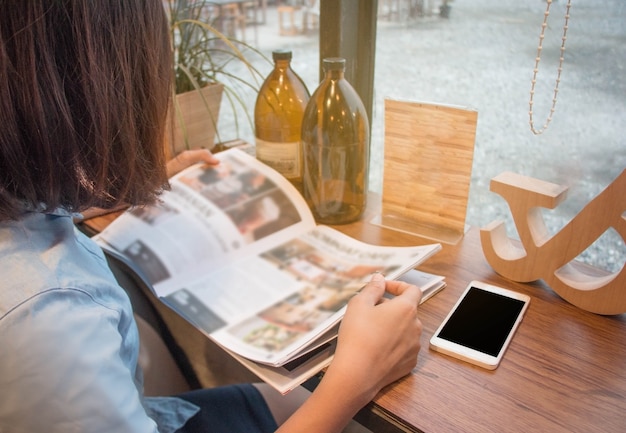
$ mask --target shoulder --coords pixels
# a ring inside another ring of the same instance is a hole
[[[22,358],[43,359],[48,361],[71,362],[88,352],[95,353],[109,346],[113,350],[120,351],[120,346],[128,346],[125,360],[133,370],[134,355],[131,349],[139,342],[131,307],[123,304],[116,305],[113,300],[95,296],[86,290],[75,288],[51,288],[39,292],[21,301],[0,317],[0,347],[5,348],[0,355],[0,365],[12,357],[16,361]]]
[[[138,337],[131,314],[104,304],[83,290],[64,288],[43,291],[18,305],[0,320],[0,390],[13,396],[12,400],[21,402],[16,406],[0,399],[0,432],[4,421],[9,420],[17,425],[30,426],[22,431],[39,431],[45,424],[56,426],[72,424],[81,425],[81,431],[96,431],[103,426],[109,426],[108,431],[134,431],[125,424],[152,425],[141,405],[141,382],[136,372]],[[29,419],[31,413],[37,413],[37,419]],[[137,431],[153,431],[150,428]]]
[[[77,431],[114,431],[119,432],[156,431],[156,425],[146,414],[141,401],[141,380],[137,368],[139,339],[128,296],[113,277],[99,248],[91,240],[76,232],[69,217],[36,214],[10,224],[0,224],[0,307],[0,388],[3,394],[13,396],[10,400],[0,398],[0,431],[10,426],[12,431],[62,431],[63,426],[74,425]]]
[[[0,283],[0,317],[22,303],[41,294],[46,293],[45,299],[56,296],[52,290],[61,289],[76,290],[75,297],[80,293],[96,302],[114,305],[124,304],[125,293],[117,284],[98,245],[76,230],[69,216],[48,215],[33,213],[25,216],[21,221],[0,222],[0,275],[4,276]],[[67,296],[70,292],[59,292],[59,295]]]

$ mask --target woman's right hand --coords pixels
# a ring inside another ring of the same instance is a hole
[[[381,274],[375,274],[370,282],[357,294],[350,301],[340,327],[335,357],[316,389],[304,404],[279,428],[278,432],[310,432],[323,433],[340,432],[361,408],[371,401],[382,387],[408,374],[415,367],[419,350],[422,325],[416,313],[421,297],[421,290],[417,287],[401,281],[386,281]],[[383,298],[385,290],[394,295],[392,299]]]
[[[370,282],[356,295],[351,300],[341,324],[335,358],[327,373],[343,377],[344,386],[354,387],[354,393],[363,394],[364,404],[370,401],[382,387],[408,374],[416,366],[418,353],[421,347],[420,339],[422,328],[417,312],[422,293],[418,287],[399,281],[386,281],[381,274],[375,274]],[[392,299],[383,297],[385,291],[395,295]]]

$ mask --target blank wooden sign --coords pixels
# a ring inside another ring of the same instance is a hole
[[[382,203],[382,209],[379,224],[391,228],[454,244],[462,238],[464,234],[478,112],[473,109],[426,103],[397,101],[386,99],[385,104],[385,146]]]

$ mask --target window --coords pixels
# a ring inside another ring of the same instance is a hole
[[[571,9],[563,68],[554,116],[546,132],[534,136],[529,127],[529,108],[530,86],[546,3],[542,0],[457,0],[446,2],[450,7],[448,19],[440,16],[441,0],[378,0],[378,9],[372,125],[372,143],[371,190],[380,191],[383,153],[383,102],[385,98],[442,103],[476,108],[479,114],[467,222],[472,225],[482,226],[496,219],[504,219],[513,236],[515,231],[506,202],[488,189],[490,179],[503,171],[511,171],[555,183],[569,186],[568,198],[554,211],[546,210],[543,216],[554,234],[618,176],[626,166],[626,4],[621,0],[576,0]],[[566,0],[555,0],[551,6],[534,98],[535,128],[541,128],[550,112],[558,66]],[[319,80],[319,41],[316,32],[281,37],[270,5],[267,23],[259,28],[259,48],[268,56],[274,48],[291,47],[294,53],[292,65],[313,92]],[[619,271],[626,261],[626,244],[614,230],[610,229],[583,255],[582,260],[613,271]]]

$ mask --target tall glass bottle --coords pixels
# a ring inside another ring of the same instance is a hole
[[[304,82],[291,68],[292,51],[288,50],[277,50],[272,53],[275,67],[262,84],[255,105],[256,155],[259,160],[272,167],[282,174],[301,192],[302,168],[302,160],[300,139],[303,114],[310,97],[309,92]]]
[[[325,77],[313,94],[305,110],[302,127],[303,175],[303,194],[312,211],[317,222],[325,224],[342,224],[357,220],[365,210],[368,187],[369,138],[369,122],[365,108],[357,93],[344,77],[345,67],[345,58],[328,58],[323,60]]]

